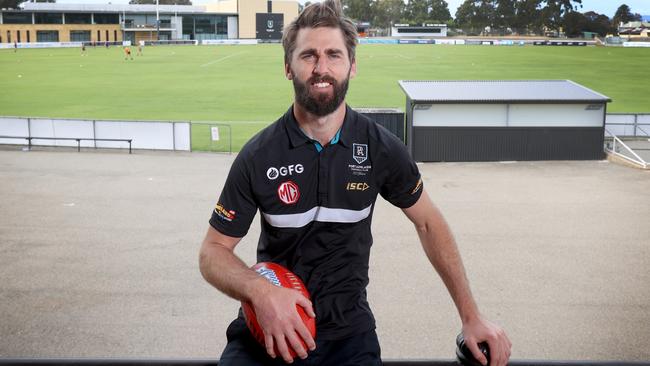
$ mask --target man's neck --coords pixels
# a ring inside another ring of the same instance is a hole
[[[321,117],[313,115],[296,103],[294,101],[293,108],[294,116],[299,126],[307,136],[319,142],[322,146],[326,146],[334,137],[342,125],[346,114],[346,105],[344,101],[335,111],[328,115]]]

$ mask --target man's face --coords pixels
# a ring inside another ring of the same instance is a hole
[[[291,57],[291,65],[285,65],[286,77],[293,81],[296,103],[314,115],[322,117],[331,113],[339,107],[345,98],[350,78],[356,76],[356,61],[350,62],[342,31],[338,28],[321,27],[317,28],[304,28],[299,31],[296,40],[296,47]]]

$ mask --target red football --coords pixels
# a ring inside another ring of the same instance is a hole
[[[310,299],[310,294],[300,278],[286,268],[278,264],[270,262],[260,262],[251,268],[266,279],[275,286],[294,289],[299,291],[308,299]],[[265,345],[264,334],[256,318],[255,312],[251,303],[247,302],[242,302],[242,307],[247,326],[256,340],[264,347]],[[303,321],[313,338],[315,338],[316,332],[315,319],[310,317],[301,306],[296,305],[297,312]],[[291,357],[295,358],[297,356],[292,347],[288,344]],[[279,356],[279,352],[276,344],[275,353]],[[301,338],[302,345],[307,349],[307,347]]]

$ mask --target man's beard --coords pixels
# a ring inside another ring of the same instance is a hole
[[[330,114],[338,108],[344,100],[347,92],[349,81],[349,71],[347,77],[339,84],[335,79],[329,76],[313,76],[304,83],[300,81],[296,75],[292,72],[292,78],[295,94],[296,103],[305,109],[310,113],[319,117],[322,117]],[[310,94],[310,86],[314,84],[322,81],[330,83],[333,88],[333,95],[331,96],[327,93],[316,93],[316,95]]]

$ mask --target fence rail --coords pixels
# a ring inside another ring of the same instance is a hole
[[[633,137],[650,137],[648,133],[650,130],[650,113],[639,113],[635,114],[631,113],[607,113],[605,125],[606,131],[606,136]]]
[[[129,154],[133,153],[132,152],[132,139],[113,139],[91,138],[75,138],[69,137],[71,138],[59,137],[35,137],[37,136],[32,137],[12,136],[0,136],[0,138],[9,139],[24,139],[28,140],[28,147],[30,150],[32,146],[38,146],[37,144],[33,144],[31,140],[75,140],[77,143],[77,151],[80,152],[81,142],[82,140],[103,141],[112,141],[116,142],[119,141],[124,142],[128,142],[129,146]]]

